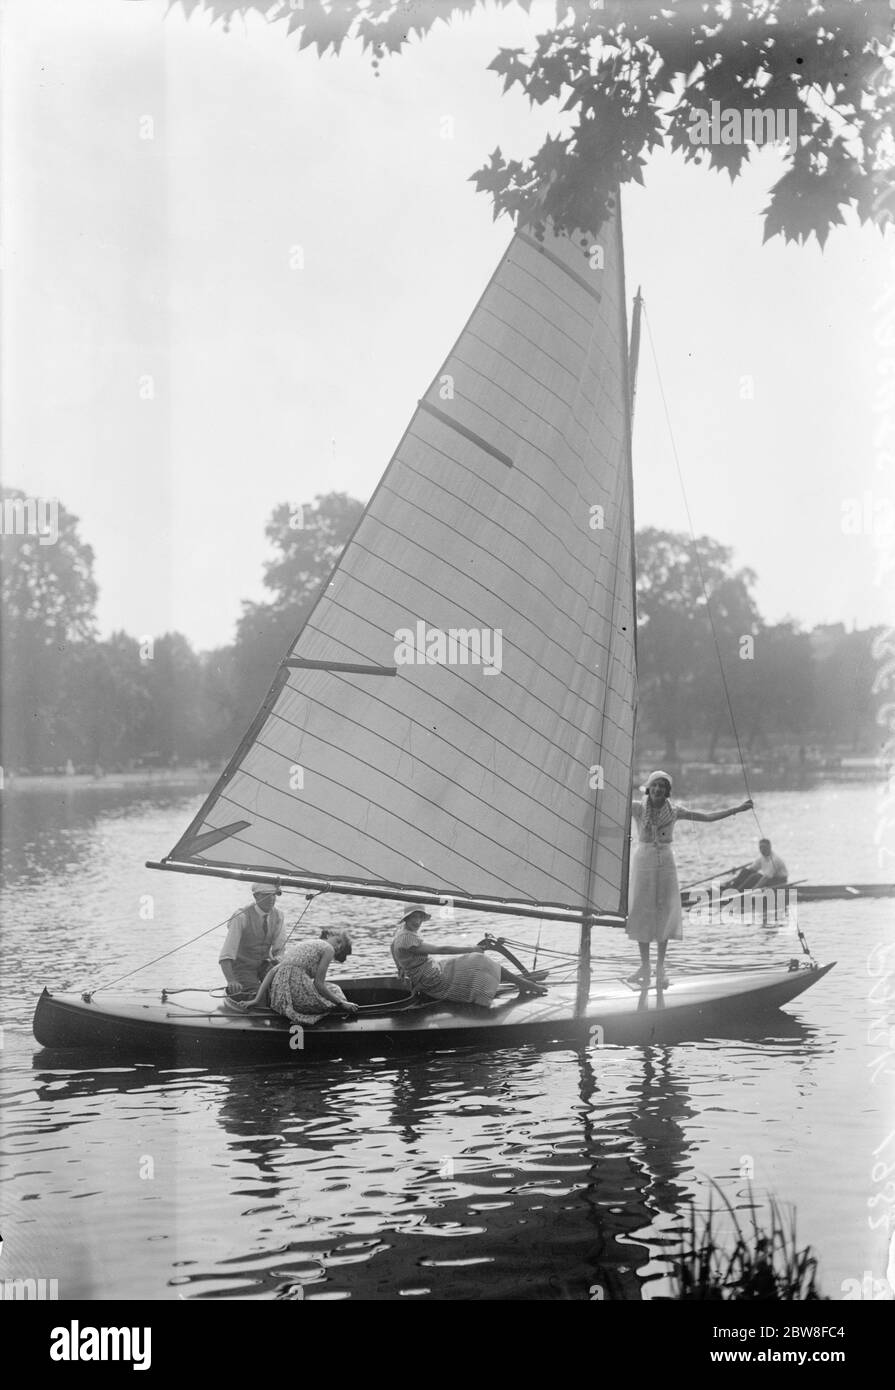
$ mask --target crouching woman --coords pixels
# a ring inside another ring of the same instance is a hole
[[[294,1022],[303,1025],[313,1024],[328,1013],[341,1012],[356,1015],[359,1007],[348,1000],[339,986],[327,981],[327,972],[333,961],[342,964],[352,952],[350,936],[346,931],[324,929],[319,939],[302,942],[283,961],[267,973],[255,997],[246,1007],[267,1006]]]

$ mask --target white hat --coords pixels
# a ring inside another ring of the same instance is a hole
[[[663,780],[668,783],[669,794],[673,786],[671,776],[666,772],[658,769],[650,774],[644,786],[644,791],[648,791],[652,784],[658,781]]]
[[[404,922],[409,918],[416,915],[420,915],[423,920],[431,920],[431,915],[426,912],[422,907],[410,907],[400,918],[399,921]]]
[[[276,884],[254,883],[251,888],[253,896],[266,895],[277,895],[281,891]]]

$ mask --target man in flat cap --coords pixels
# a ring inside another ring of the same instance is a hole
[[[237,997],[249,991],[254,995],[267,973],[282,957],[285,946],[285,930],[283,913],[274,906],[278,890],[275,886],[259,883],[252,886],[253,903],[236,912],[229,920],[227,935],[218,960],[227,982],[227,996]]]

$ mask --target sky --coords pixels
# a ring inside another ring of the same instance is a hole
[[[552,5],[484,10],[436,29],[376,71],[356,47],[322,60],[257,15],[233,21],[230,32],[159,0],[0,0],[3,266],[2,339],[2,481],[35,497],[57,497],[80,518],[80,536],[94,548],[100,634],[123,628],[137,637],[179,630],[201,651],[231,642],[242,601],[264,598],[265,522],[276,505],[339,489],[366,501],[383,472],[419,397],[443,361],[512,234],[468,179],[496,146],[517,159],[533,153],[558,116],[507,93],[487,66],[500,47],[523,46],[552,19]],[[880,302],[895,280],[892,240],[850,218],[821,249],[762,242],[761,212],[783,163],[769,148],[736,183],[658,151],[640,188],[625,187],[623,209],[629,296],[641,283],[694,528],[733,548],[735,563],[757,572],[757,604],[767,621],[888,623],[892,593],[877,581],[880,537],[843,530],[843,515],[872,515],[894,486],[881,470],[874,401],[888,369],[879,336]],[[687,518],[648,338],[641,354],[634,432],[636,524],[687,530]]]

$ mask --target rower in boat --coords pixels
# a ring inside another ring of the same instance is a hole
[[[283,914],[275,905],[277,890],[268,884],[255,883],[252,887],[253,903],[241,909],[230,918],[226,938],[219,957],[219,962],[227,983],[226,993],[231,999],[253,995],[269,971],[282,958],[285,947],[285,930]]]
[[[779,855],[773,853],[771,841],[765,837],[758,841],[759,856],[756,860],[740,869],[734,878],[727,883],[721,885],[721,892],[738,892],[755,889],[772,888],[785,885],[788,879],[787,866]]]
[[[342,964],[352,952],[352,945],[348,931],[324,929],[319,940],[303,941],[267,973],[255,997],[247,1002],[244,1007],[268,1006],[297,1024],[311,1025],[327,1014],[338,1012],[356,1016],[359,1007],[348,1000],[340,987],[327,981],[327,972],[333,961]]]
[[[467,946],[422,942],[419,933],[424,922],[431,920],[431,916],[420,909],[410,909],[401,917],[391,948],[398,974],[409,983],[415,992],[432,999],[489,1007],[502,981],[515,984],[521,993],[542,995],[547,992],[544,987],[499,966],[496,961],[485,955],[482,946],[471,949]],[[456,960],[438,966],[431,958],[436,955],[456,956]]]
[[[632,858],[627,934],[639,943],[641,966],[628,980],[647,987],[651,979],[650,942],[657,945],[656,974],[658,987],[665,988],[669,982],[664,966],[667,941],[683,939],[680,893],[672,845],[674,825],[677,820],[715,822],[753,808],[751,799],[733,808],[706,813],[685,808],[671,803],[672,778],[665,772],[657,770],[650,775],[643,789],[643,801],[633,802],[632,813],[637,823],[638,839]]]

